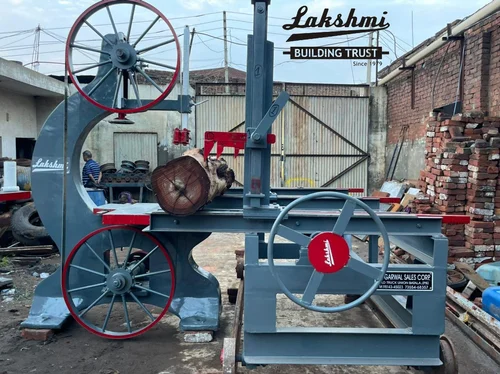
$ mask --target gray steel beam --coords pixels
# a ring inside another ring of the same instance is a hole
[[[276,194],[279,196],[283,195],[288,196],[288,195],[295,196],[302,196],[317,192],[322,192],[329,191],[349,194],[349,189],[320,188],[295,188],[277,187],[275,188],[271,188],[271,194]],[[244,192],[243,188],[233,187],[225,192],[225,195],[239,195],[243,196]]]
[[[189,217],[176,217],[163,213],[152,213],[150,227],[145,231],[162,232],[218,232],[231,233],[270,232],[273,222],[269,220],[249,220],[244,218],[241,210],[211,211],[207,209]],[[380,218],[384,224],[389,235],[393,236],[402,235],[425,237],[441,234],[441,220],[421,218],[412,215],[398,214],[379,214]],[[326,211],[292,211],[283,224],[302,233],[309,234],[320,231],[331,231],[339,216],[338,212]],[[346,234],[359,235],[379,235],[379,230],[373,220],[366,215],[355,214],[347,225]]]
[[[240,209],[242,206],[243,195],[231,194],[218,197],[207,206],[208,209]],[[305,202],[300,205],[300,209],[326,209],[337,210],[342,208],[345,203],[345,200],[333,199],[318,199],[316,200],[310,200]],[[275,196],[271,195],[270,203],[276,203],[282,206],[286,206],[301,196],[287,196],[281,195]],[[372,209],[376,210],[380,209],[380,203],[379,199],[369,198],[360,199],[367,204]],[[357,209],[362,210],[358,206]]]
[[[361,275],[347,267],[337,273],[330,274],[326,274],[322,283],[318,291],[318,295],[342,295],[346,294],[355,295],[362,295],[374,284],[372,279]],[[247,263],[245,266],[245,280],[250,288],[257,298],[265,294],[271,294],[275,295],[282,292],[266,265],[251,265]],[[310,266],[275,264],[278,274],[290,291],[299,294],[303,293],[314,269]],[[390,295],[395,294],[405,296],[417,296],[421,297],[421,295],[432,297],[437,295],[443,291],[443,287],[435,284],[433,291],[405,290],[379,290],[374,293],[377,295]],[[390,265],[388,271],[393,272],[434,272],[432,267],[424,265]],[[374,267],[380,268],[382,264],[374,264]],[[267,314],[265,310],[261,312]],[[251,298],[246,301],[250,302]]]
[[[164,100],[159,103],[155,106],[149,109],[151,111],[176,111],[180,113],[192,113],[191,104],[191,97],[179,95],[177,100]],[[122,104],[124,108],[135,108],[139,106],[143,106],[151,103],[154,100],[141,100],[140,105],[137,99],[123,99],[123,104]]]
[[[392,296],[381,296],[377,295],[371,297],[370,301],[374,303],[379,310],[395,328],[406,328],[411,327],[412,321],[412,317],[411,312],[404,307]]]
[[[411,329],[356,329],[316,328],[282,328],[273,333],[254,333],[244,332],[244,342],[243,359],[246,364],[257,365],[277,364],[316,365],[371,365],[438,366],[442,364],[439,358],[439,336],[426,336],[412,335]]]

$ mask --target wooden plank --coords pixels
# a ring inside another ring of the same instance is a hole
[[[394,204],[391,209],[390,212],[398,212],[401,208],[401,204]]]
[[[390,193],[386,192],[376,191],[374,191],[371,196],[375,197],[384,198],[390,197]]]
[[[489,283],[484,280],[471,266],[465,263],[455,262],[454,265],[455,265],[457,270],[464,274],[464,275],[467,279],[471,281],[483,292],[488,288],[490,287]]]
[[[225,338],[223,344],[222,360],[223,364],[223,374],[236,374],[237,366],[236,356],[238,355],[240,346],[241,331],[243,322],[243,311],[244,289],[244,281],[240,280],[235,308],[235,313],[233,322],[231,338]]]
[[[54,253],[54,247],[51,245],[44,245],[42,246],[33,246],[23,247],[1,248],[0,251],[0,256],[11,255],[42,255]]]
[[[236,339],[232,338],[224,338],[223,345],[222,359],[223,367],[223,374],[236,374]]]
[[[235,308],[235,317],[233,322],[232,337],[237,340],[236,345],[238,349],[241,332],[243,312],[244,289],[244,282],[245,281],[241,280],[239,285],[237,298]]]
[[[413,195],[406,193],[402,201],[401,200],[401,205],[404,209],[405,208],[416,198],[416,195]]]

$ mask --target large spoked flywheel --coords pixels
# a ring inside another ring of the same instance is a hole
[[[135,113],[145,111],[165,99],[175,86],[180,70],[181,54],[178,38],[174,29],[166,17],[151,5],[141,0],[105,0],[97,3],[86,10],[77,20],[69,34],[66,47],[66,56],[68,73],[74,85],[83,96],[94,105],[110,112],[123,113]],[[85,76],[97,76],[88,88],[84,90]],[[108,81],[113,81],[113,88],[105,87]],[[152,88],[144,90],[143,86]]]
[[[135,228],[127,226],[113,226],[99,229],[84,237],[73,249],[67,259],[63,268],[62,285],[63,296],[70,313],[79,324],[89,331],[102,337],[113,339],[127,339],[145,332],[159,322],[168,310],[172,301],[175,289],[174,267],[170,255],[163,245],[154,237]]]

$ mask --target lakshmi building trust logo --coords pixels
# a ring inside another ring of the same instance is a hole
[[[335,19],[331,16],[328,8],[324,9],[321,17],[312,16],[308,15],[308,6],[303,6],[297,10],[296,16],[292,18],[292,23],[283,25],[283,29],[289,31],[299,29],[307,29],[322,28],[331,30],[316,32],[294,33],[288,38],[287,42],[297,42],[343,36],[347,38],[350,35],[372,33],[388,29],[391,25],[386,22],[385,16],[389,13],[385,10],[382,17],[372,16],[366,16],[358,17],[354,8],[350,10],[346,19],[343,14],[338,14]],[[347,46],[332,46],[335,44],[345,44],[347,41],[335,42],[321,46],[303,46],[291,47],[289,51],[284,51],[284,55],[290,55],[290,59],[329,59],[333,60],[364,59],[368,60],[373,59],[379,60],[384,55],[390,54],[381,47],[359,46],[360,47]]]
[[[63,171],[64,167],[63,163],[56,159],[51,160],[49,159],[45,159],[39,158],[37,161],[32,164],[32,171],[35,172],[52,172]]]
[[[335,264],[333,254],[329,240],[324,240],[325,248],[324,247],[325,257],[325,264],[331,267],[333,267]]]

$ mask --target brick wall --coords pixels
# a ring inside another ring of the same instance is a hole
[[[411,104],[412,74],[410,70],[404,72],[387,84],[388,94],[388,144],[397,144],[402,126],[408,126],[407,139],[411,141],[426,138],[426,121],[432,109],[455,103],[460,75],[460,60],[462,52],[461,41],[454,41],[447,44],[425,59],[418,62],[414,69],[415,91],[413,110]],[[463,112],[484,111],[490,116],[500,117],[500,12],[479,23],[465,33],[466,50],[463,71]],[[420,50],[433,41],[429,39],[415,50]],[[435,83],[434,104],[432,104],[432,91]],[[386,69],[385,73],[396,68],[396,64]],[[443,62],[440,70],[438,70],[442,60]]]

